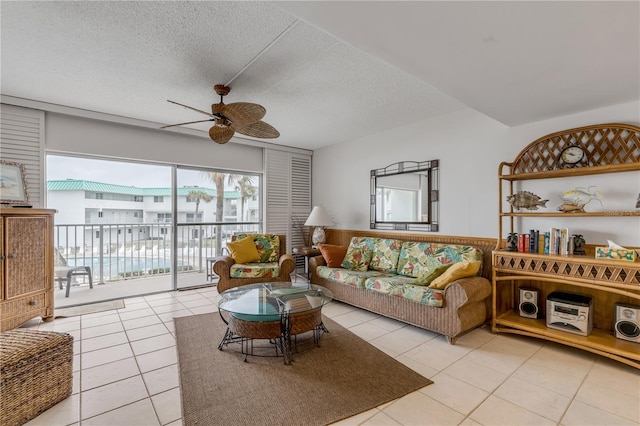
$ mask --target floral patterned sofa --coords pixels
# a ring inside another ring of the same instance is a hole
[[[291,281],[291,275],[295,268],[295,262],[292,256],[286,253],[286,236],[274,234],[239,234],[232,236],[232,242],[251,236],[260,259],[256,262],[244,263],[236,263],[232,256],[219,256],[214,259],[212,267],[215,274],[219,276],[217,287],[219,293],[231,288],[261,282],[282,282]]]
[[[490,282],[482,276],[483,251],[476,247],[467,245],[435,243],[420,241],[404,241],[397,238],[353,237],[350,242],[347,253],[339,267],[329,267],[322,255],[310,259],[311,283],[327,287],[332,291],[335,299],[445,335],[450,343],[454,343],[457,336],[485,322],[488,317],[488,298],[492,292]],[[466,272],[458,273],[453,270]]]

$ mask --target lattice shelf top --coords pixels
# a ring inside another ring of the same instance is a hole
[[[541,137],[527,146],[510,165],[512,175],[547,173],[563,175],[568,174],[588,174],[589,170],[576,170],[581,169],[602,168],[604,172],[634,170],[640,170],[640,127],[626,124],[600,124],[565,130]],[[576,145],[585,149],[586,157],[583,162],[568,169],[558,163],[558,158],[565,148]]]
[[[529,273],[539,276],[547,276],[555,278],[569,278],[585,280],[590,282],[610,285],[615,284],[624,284],[636,286],[640,289],[640,262],[603,262],[585,257],[535,256],[524,256],[520,253],[515,253],[497,250],[494,254],[494,268],[516,272]]]

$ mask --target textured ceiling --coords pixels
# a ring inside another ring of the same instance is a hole
[[[638,2],[174,2],[21,2],[1,1],[0,5],[1,25],[1,94],[150,121],[163,125],[206,118],[193,111],[165,102],[169,99],[204,110],[219,100],[212,85],[231,81],[232,90],[225,102],[257,102],[268,109],[264,119],[280,131],[281,137],[267,142],[312,149],[350,140],[469,106],[509,126],[638,99],[640,88],[640,32]],[[206,132],[210,126],[206,123],[188,126]]]

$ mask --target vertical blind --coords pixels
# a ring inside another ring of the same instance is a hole
[[[37,110],[10,105],[0,104],[0,158],[4,161],[19,163],[24,165],[27,184],[26,190],[29,198],[29,203],[35,207],[44,207],[44,112]]]
[[[270,233],[283,234],[287,235],[287,249],[289,253],[293,247],[300,247],[304,245],[301,229],[294,225],[295,220],[304,222],[311,211],[311,156],[307,155],[270,149],[265,149],[265,169],[266,212],[265,231]]]

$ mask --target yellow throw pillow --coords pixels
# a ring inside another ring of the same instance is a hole
[[[257,262],[260,260],[260,256],[255,245],[252,237],[249,236],[242,239],[227,243],[227,247],[230,252],[232,257],[236,263],[243,264]]]
[[[456,280],[461,278],[475,276],[478,272],[482,261],[465,261],[463,262],[457,262],[450,267],[441,275],[433,280],[429,286],[429,288],[444,289],[446,285]]]

